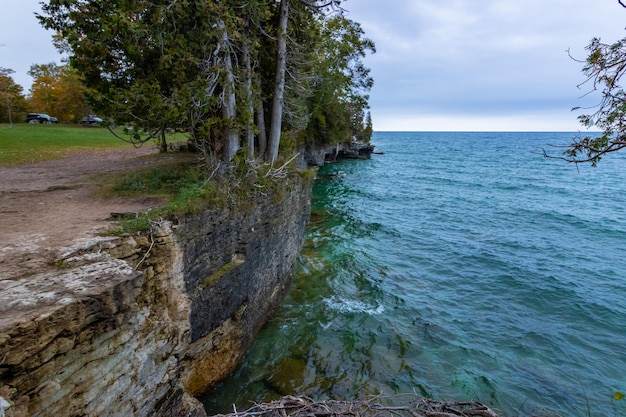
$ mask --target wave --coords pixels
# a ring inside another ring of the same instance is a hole
[[[383,314],[386,310],[382,304],[374,304],[368,303],[358,300],[353,300],[337,296],[333,296],[328,298],[323,299],[323,303],[330,309],[343,314],[351,313],[364,314],[374,316]]]
[[[321,177],[334,170],[342,172],[319,179],[314,189],[314,212],[300,266],[289,297],[258,338],[238,378],[226,383],[224,390],[238,391],[242,386],[258,384],[265,377],[245,380],[247,362],[262,374],[267,357],[296,355],[306,362],[311,378],[299,393],[304,395],[331,394],[337,399],[357,397],[363,384],[388,392],[409,392],[415,388],[439,398],[476,399],[495,405],[507,414],[546,408],[562,415],[580,415],[581,386],[593,405],[611,401],[611,392],[624,389],[623,381],[626,310],[622,295],[626,292],[626,260],[622,249],[626,236],[626,194],[621,191],[626,181],[626,158],[616,159],[595,169],[574,167],[540,157],[536,150],[546,143],[569,142],[573,134],[515,133],[446,133],[376,133],[373,142],[385,155],[374,155],[372,160],[334,164],[321,169]],[[262,401],[273,394],[263,390],[240,401]],[[603,415],[593,408],[590,417]]]

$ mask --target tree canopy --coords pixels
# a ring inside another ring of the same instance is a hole
[[[82,79],[75,69],[67,65],[58,65],[54,63],[46,64],[33,64],[28,73],[33,79],[28,100],[31,109],[57,117],[60,122],[72,123],[81,120],[87,111],[86,90],[82,83]]]
[[[15,121],[16,116],[20,117],[27,111],[28,107],[23,92],[23,88],[18,84],[16,84],[11,75],[15,72],[9,68],[0,67],[0,121],[11,124]]]
[[[292,141],[281,141],[282,136],[310,145],[348,140],[353,136],[367,136],[368,91],[373,84],[368,70],[361,62],[366,53],[375,51],[373,43],[365,38],[359,24],[343,17],[340,1],[273,0],[50,0],[38,18],[43,25],[58,32],[63,40],[62,45],[69,53],[69,62],[82,78],[91,104],[95,110],[129,129],[131,142],[140,143],[156,138],[165,148],[165,132],[173,129],[188,131],[194,144],[211,161],[229,161],[244,146],[249,156],[255,155],[273,161],[277,157],[279,149],[294,145]]]

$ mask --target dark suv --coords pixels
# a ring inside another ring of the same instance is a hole
[[[88,115],[90,116],[85,117],[81,120],[81,124],[84,125],[100,125],[103,123],[103,119],[95,115]]]
[[[44,123],[46,124],[57,123],[57,118],[53,117],[50,116],[46,114],[34,113],[29,113],[26,117],[26,122],[30,124],[39,124]]]

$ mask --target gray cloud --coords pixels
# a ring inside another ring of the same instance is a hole
[[[479,116],[488,123],[487,117],[505,115],[520,122],[524,115],[555,113],[553,130],[578,129],[576,116],[570,112],[571,107],[593,104],[597,96],[580,99],[585,91],[576,87],[585,78],[581,72],[582,65],[568,57],[567,49],[576,57],[585,58],[584,48],[592,37],[599,36],[609,43],[625,36],[624,27],[626,11],[615,1],[590,2],[586,0],[527,0],[523,2],[506,2],[498,0],[421,0],[417,1],[401,0],[350,0],[344,4],[351,18],[362,23],[367,35],[376,41],[378,54],[367,59],[376,83],[372,96],[372,113],[383,129],[394,128],[394,114],[402,115],[427,113],[439,119]],[[528,118],[528,130],[537,119],[533,116]]]
[[[26,74],[32,64],[42,64],[52,62],[60,63],[60,58],[53,46],[51,40],[52,33],[40,26],[34,14],[41,11],[39,0],[29,0],[11,1],[5,0],[2,5],[2,12],[0,16],[0,46],[0,66],[13,69],[15,73],[13,77],[17,83],[22,85],[27,92],[33,80]]]
[[[396,128],[421,130],[423,118],[428,117],[429,129],[444,129],[452,125],[488,131],[497,126],[534,130],[540,118],[546,118],[541,127],[557,130],[575,130],[579,128],[572,106],[592,106],[598,97],[593,95],[580,99],[587,90],[579,90],[576,86],[583,81],[582,65],[570,59],[566,51],[570,49],[575,57],[585,59],[584,48],[593,36],[599,36],[608,43],[625,37],[626,11],[614,0],[527,0],[514,2],[499,0],[346,0],[343,4],[351,18],[361,23],[366,32],[377,44],[377,54],[366,59],[366,64],[372,68],[375,86],[371,94],[372,111],[376,128],[380,130]],[[51,43],[51,34],[40,27],[33,14],[40,9],[39,0],[6,1],[0,18],[0,59],[0,66],[15,69],[14,78],[27,89],[32,81],[26,74],[31,64],[61,61]]]

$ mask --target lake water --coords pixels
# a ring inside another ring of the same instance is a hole
[[[288,298],[257,339],[244,364],[231,378],[203,398],[209,414],[247,408],[254,401],[268,401],[287,394],[303,394],[318,399],[355,399],[371,394],[415,393],[441,400],[478,400],[503,413],[523,415],[546,409],[564,416],[626,416],[626,400],[614,401],[612,393],[626,389],[626,155],[607,156],[596,169],[543,158],[541,148],[571,142],[572,133],[376,133],[372,141],[384,155],[373,155],[371,160],[339,162],[322,168],[315,186],[312,216],[297,275]]]

